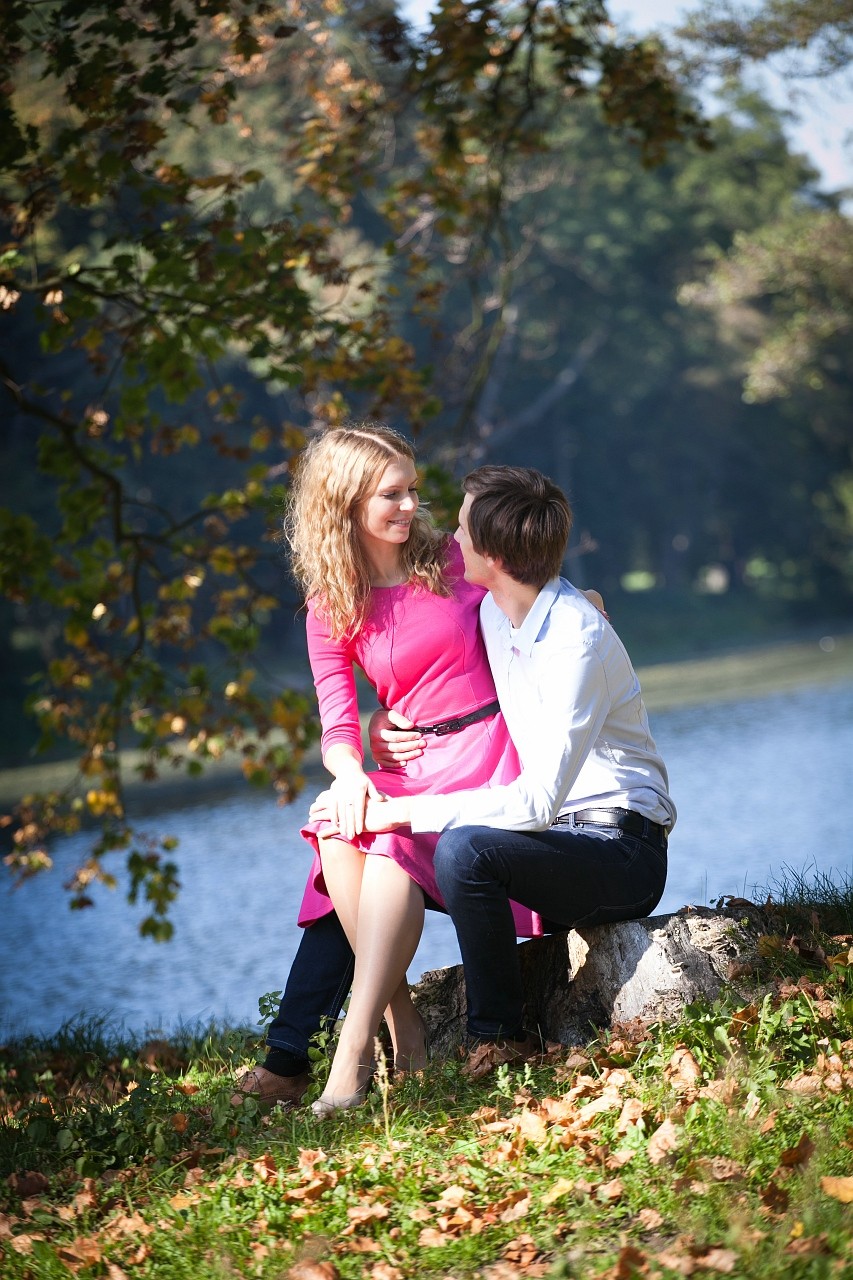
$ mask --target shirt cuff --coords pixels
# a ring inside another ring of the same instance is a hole
[[[410,825],[413,832],[441,832],[450,823],[455,815],[454,797],[434,794],[413,796],[409,799],[410,817]]]

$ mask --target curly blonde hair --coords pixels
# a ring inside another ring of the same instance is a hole
[[[359,537],[359,506],[371,495],[386,468],[397,459],[415,460],[414,450],[404,437],[383,424],[367,421],[327,429],[310,442],[302,453],[292,487],[284,531],[291,549],[293,572],[306,597],[318,603],[335,639],[356,635],[365,623],[371,588],[369,567]],[[414,515],[407,541],[401,545],[401,566],[408,582],[445,597],[451,593],[445,574],[446,536],[436,529],[428,512],[420,506]]]

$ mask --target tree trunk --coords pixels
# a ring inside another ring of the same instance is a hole
[[[737,973],[749,972],[756,958],[756,943],[762,929],[754,908],[747,904],[729,914],[694,907],[678,913],[550,935],[520,944],[527,1024],[549,1040],[569,1045],[586,1044],[599,1030],[637,1018],[647,1021],[675,1020],[687,1005],[700,998],[713,1000]],[[432,1050],[438,1057],[453,1053],[465,1037],[465,988],[462,966],[425,973],[412,994],[429,1028]]]

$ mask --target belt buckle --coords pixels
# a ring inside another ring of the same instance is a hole
[[[434,732],[435,736],[443,736],[458,731],[461,727],[459,719],[446,721],[434,727]]]

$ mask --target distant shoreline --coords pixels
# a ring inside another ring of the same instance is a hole
[[[808,685],[853,682],[853,633],[805,641],[781,642],[710,657],[669,662],[637,668],[646,705],[651,714],[683,707],[761,697]],[[210,763],[202,776],[191,780],[181,773],[165,774],[153,782],[142,782],[129,777],[126,785],[129,799],[181,793],[196,796],[211,787],[242,787],[243,783],[239,760],[232,758]],[[0,806],[9,806],[28,793],[64,787],[75,777],[73,761],[34,763],[0,771]],[[317,746],[307,753],[302,771],[308,785],[321,782],[325,776]]]

